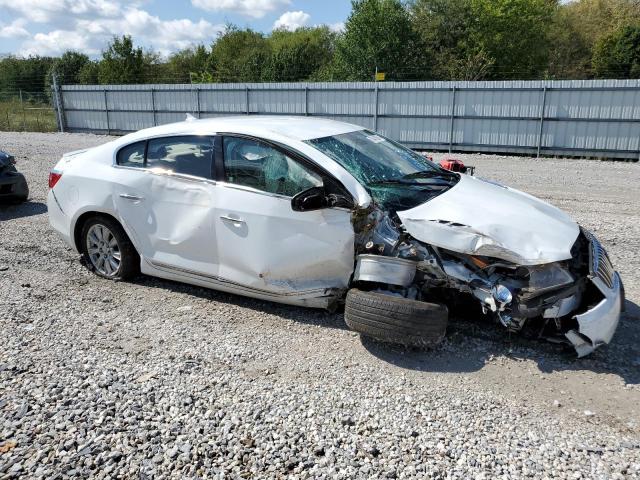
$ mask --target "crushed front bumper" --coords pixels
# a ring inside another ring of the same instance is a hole
[[[602,293],[604,297],[598,304],[591,309],[575,317],[578,324],[578,329],[573,329],[564,334],[574,346],[579,358],[587,355],[598,347],[611,341],[619,322],[624,300],[624,296],[621,279],[617,272],[613,272],[610,288],[600,277],[594,277],[590,279]]]

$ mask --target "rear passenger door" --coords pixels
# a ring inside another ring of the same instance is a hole
[[[133,240],[144,259],[157,268],[170,268],[208,275],[217,275],[217,257],[212,218],[214,187],[212,178],[213,158],[213,138],[206,136],[172,136],[150,139],[135,146],[122,148],[117,154],[118,180],[114,197],[125,228],[131,233]]]

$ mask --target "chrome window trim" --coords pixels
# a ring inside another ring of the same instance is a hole
[[[253,187],[246,186],[223,181],[218,181],[217,185],[227,188],[244,191],[257,194],[283,199],[290,201],[294,197],[280,194],[277,194],[257,189]]]
[[[170,177],[193,182],[199,182],[214,185],[218,184],[215,180],[202,177],[179,173],[168,171],[159,171],[156,169],[141,167],[135,167],[116,165],[112,165],[112,168],[137,171],[142,172],[147,174],[165,177]]]
[[[245,186],[221,181],[216,182],[217,187],[218,186],[224,187],[256,194],[282,199],[290,202],[293,197],[291,197],[279,194],[275,194],[256,189],[252,187]],[[349,212],[349,213],[353,210],[345,207],[327,207],[320,210],[333,210]]]

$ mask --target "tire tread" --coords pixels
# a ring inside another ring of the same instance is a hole
[[[345,309],[345,321],[351,329],[364,335],[383,341],[413,346],[426,347],[437,345],[444,337],[448,320],[448,311],[445,305],[430,303],[393,296],[377,292],[367,292],[352,288],[347,294]]]

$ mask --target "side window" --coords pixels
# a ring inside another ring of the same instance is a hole
[[[116,160],[118,165],[130,167],[144,167],[145,141],[141,141],[124,147],[118,151]]]
[[[229,137],[224,137],[223,141],[225,182],[251,187],[265,192],[289,196],[293,196],[312,187],[322,186],[323,182],[321,176],[285,154],[263,143],[248,139]]]
[[[205,178],[211,178],[213,151],[212,138],[203,136],[177,136],[149,140],[146,154],[147,168],[158,168],[163,170]]]

